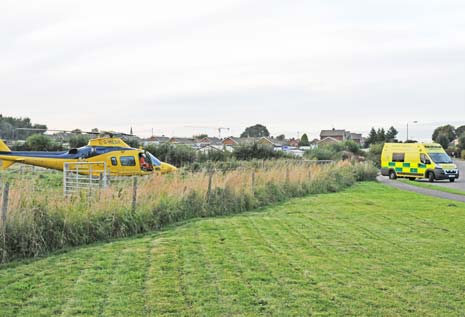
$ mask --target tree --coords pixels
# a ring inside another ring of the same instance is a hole
[[[369,147],[371,144],[375,144],[376,142],[377,137],[377,133],[374,127],[372,127],[368,136],[365,141],[365,147]]]
[[[442,134],[447,138],[448,142],[448,144],[452,141],[456,139],[456,137],[457,137],[455,128],[451,125],[443,125],[445,126],[441,126],[435,129],[432,136],[433,141],[440,143],[439,140],[439,136]]]
[[[87,145],[88,142],[90,138],[88,136],[80,134],[76,135],[73,135],[69,140],[69,144],[70,148],[78,148]]]
[[[459,142],[458,146],[460,151],[465,151],[465,133],[462,133],[459,137]]]
[[[384,128],[381,128],[377,130],[376,135],[376,142],[378,143],[385,142],[386,140],[386,134]]]
[[[193,138],[196,139],[201,139],[208,138],[208,134],[202,133],[204,134],[194,135],[193,134]]]
[[[28,136],[45,132],[47,130],[47,126],[42,124],[36,124],[32,125],[30,118],[19,118],[4,116],[0,115],[0,137],[5,139],[22,140],[26,139]],[[31,130],[32,129],[41,129],[41,131]]]
[[[270,135],[269,131],[268,130],[265,126],[260,124],[256,124],[256,125],[248,127],[245,130],[240,136],[241,138],[250,137],[269,137]]]
[[[134,138],[126,138],[128,139],[124,139],[124,142],[130,146],[130,147],[134,148],[138,148],[140,147],[140,143],[138,139]]]
[[[386,141],[389,142],[395,141],[397,136],[398,132],[392,125],[386,133],[385,136]]]
[[[301,138],[300,142],[299,143],[300,146],[310,146],[310,143],[308,137],[306,133],[304,133]]]
[[[447,149],[450,142],[449,137],[449,136],[443,133],[440,133],[437,137],[435,141],[441,145],[444,149]]]
[[[464,134],[465,134],[465,125],[463,125],[457,128],[456,129],[456,135],[458,138]]]
[[[36,151],[50,151],[57,150],[61,149],[61,145],[57,144],[49,137],[45,135],[39,134],[36,134],[29,136],[26,140],[25,146],[27,150]]]
[[[281,134],[277,136],[276,139],[282,141],[286,140],[285,139],[285,135],[283,134]]]
[[[193,163],[196,157],[195,151],[192,147],[184,145],[175,145],[168,143],[157,145],[148,145],[145,149],[154,155],[162,161],[167,162],[174,165],[178,167],[188,164]]]

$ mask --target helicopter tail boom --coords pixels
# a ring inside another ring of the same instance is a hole
[[[11,151],[7,145],[3,142],[4,141],[0,139],[0,152],[11,152]]]
[[[0,156],[0,170],[4,170],[16,162],[13,160],[8,160],[2,159]],[[7,145],[0,139],[0,152],[11,152],[11,151]]]

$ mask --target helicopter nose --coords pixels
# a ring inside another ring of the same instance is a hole
[[[161,163],[161,172],[162,174],[169,173],[176,171],[177,169],[176,167],[170,164],[166,163]]]

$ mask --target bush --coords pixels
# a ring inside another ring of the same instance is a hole
[[[205,153],[199,152],[197,155],[197,161],[200,162],[205,162],[209,161],[218,162],[222,162],[230,160],[232,158],[232,154],[230,152],[221,150],[211,150]]]
[[[196,154],[194,149],[188,146],[184,145],[176,145],[168,143],[165,143],[160,145],[150,145],[145,147],[145,151],[146,150],[154,155],[159,159],[164,162],[169,163],[177,167],[180,167],[194,162],[196,158]]]
[[[331,148],[327,147],[320,147],[306,151],[304,156],[309,159],[314,160],[332,160],[336,158],[336,152],[334,152]]]
[[[361,146],[353,141],[348,140],[350,141],[345,141],[344,145],[346,150],[354,154],[358,155],[362,153],[361,148]]]
[[[235,159],[240,160],[251,160],[255,159],[262,160],[267,160],[281,158],[296,158],[292,155],[290,155],[282,151],[275,151],[273,147],[266,145],[262,145],[254,143],[249,145],[241,145],[235,148],[234,152],[232,154]]]
[[[375,180],[379,172],[379,169],[375,166],[373,162],[363,162],[365,163],[354,164],[353,168],[355,175],[357,181],[371,181]]]
[[[381,166],[381,155],[384,145],[384,143],[378,143],[370,145],[369,151],[367,157],[368,160],[372,161],[375,165],[376,167],[380,168]]]
[[[69,144],[70,148],[78,148],[87,145],[90,139],[90,136],[86,135],[82,135],[77,134],[79,135],[73,135],[69,140]]]
[[[342,142],[338,142],[322,146],[320,146],[317,148],[306,151],[305,157],[312,160],[338,160],[353,157],[353,155],[363,155],[360,145],[359,145],[353,141],[349,140]]]
[[[464,160],[465,160],[465,150],[462,150],[461,155],[461,159]]]
[[[34,134],[27,138],[25,143],[21,145],[17,144],[12,150],[25,151],[59,151],[63,149],[62,145],[50,137],[42,134]]]

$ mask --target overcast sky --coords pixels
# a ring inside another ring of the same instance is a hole
[[[444,123],[465,124],[465,1],[461,0],[286,0],[113,1],[34,1],[0,0],[0,114],[29,117],[35,122],[59,129],[90,129],[94,127],[128,132],[131,125],[137,135],[149,136],[153,127],[155,134],[188,136],[203,132],[218,134],[215,130],[200,127],[230,127],[230,134],[238,135],[248,125],[264,123],[274,135],[294,136],[306,132],[315,138],[321,128],[343,128],[366,133],[372,126],[397,127],[404,138],[407,121],[419,121],[410,128],[411,138],[428,140],[435,125]]]

